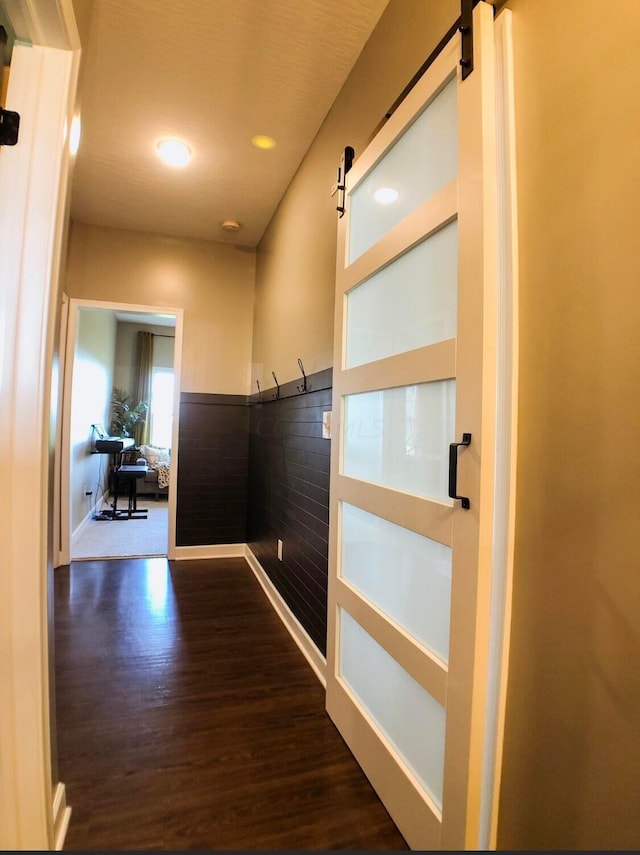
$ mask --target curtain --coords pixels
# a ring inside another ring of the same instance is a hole
[[[144,422],[138,424],[135,429],[135,438],[138,446],[149,443],[150,433],[150,418],[151,388],[153,357],[153,333],[140,331],[139,330],[135,382],[135,393],[137,402],[147,402],[149,406]]]

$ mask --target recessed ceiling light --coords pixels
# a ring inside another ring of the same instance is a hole
[[[261,149],[273,149],[276,145],[276,141],[272,137],[265,135],[257,135],[253,137],[251,141],[254,146]]]
[[[165,164],[174,167],[183,167],[189,162],[191,155],[191,148],[184,142],[177,139],[164,139],[159,141],[156,146],[159,156]]]
[[[397,200],[399,196],[398,191],[392,188],[386,187],[378,188],[374,193],[374,200],[380,204],[389,204]]]

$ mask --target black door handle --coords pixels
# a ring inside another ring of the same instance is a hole
[[[470,446],[472,436],[471,433],[463,433],[461,442],[455,443],[451,443],[449,447],[449,489],[448,493],[449,497],[460,500],[462,509],[470,509],[470,501],[468,497],[461,496],[457,495],[457,476],[458,448],[461,446]]]

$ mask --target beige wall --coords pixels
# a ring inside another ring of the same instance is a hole
[[[73,223],[70,235],[65,290],[71,297],[143,305],[184,309],[184,326],[181,391],[245,395],[249,389],[251,350],[251,333],[254,293],[255,255],[219,243],[162,237],[143,233]]]
[[[640,819],[635,796],[640,790],[640,621],[640,522],[633,489],[640,478],[640,456],[636,451],[640,420],[640,300],[637,294],[640,264],[636,233],[640,218],[637,83],[640,78],[640,55],[630,47],[640,41],[640,7],[636,0],[617,0],[605,7],[593,0],[509,0],[515,27],[520,266],[520,417],[512,643],[498,842],[501,848],[557,848],[640,847]],[[297,376],[296,357],[301,356],[309,373],[331,364],[336,214],[328,194],[344,144],[361,151],[385,110],[459,10],[459,4],[392,1],[292,183],[258,248],[252,385],[271,386],[271,369],[282,383]]]
[[[105,455],[91,453],[92,442],[95,438],[91,425],[100,422],[108,432],[116,336],[116,321],[114,313],[82,309],[78,317],[78,329],[74,360],[70,429],[70,480],[71,532],[74,532],[87,515],[95,502],[99,500],[106,485],[107,459]],[[89,490],[93,494],[90,498],[84,494]]]
[[[257,378],[263,389],[273,385],[271,372],[275,371],[280,383],[300,377],[296,358],[301,357],[307,374],[332,366],[336,236],[337,223],[336,200],[329,197],[342,151],[347,144],[353,146],[358,156],[394,101],[459,14],[459,2],[455,0],[392,0],[363,51],[283,199],[259,247],[257,263],[253,343],[252,392]]]
[[[9,65],[4,67],[0,67],[0,105],[4,105],[6,100],[6,96],[8,87],[9,76],[10,70]]]
[[[499,843],[502,848],[640,848],[640,620],[640,519],[635,488],[640,480],[640,321],[638,227],[640,220],[640,167],[638,94],[640,52],[629,48],[640,43],[640,6],[636,0],[618,0],[604,5],[594,0],[510,0],[514,14],[520,259],[520,418],[513,621]]]
[[[520,417],[512,638],[498,844],[501,849],[640,847],[640,814],[635,803],[640,789],[639,678],[640,528],[633,489],[639,479],[640,300],[637,295],[640,267],[636,233],[640,217],[637,82],[640,78],[640,8],[635,0],[619,0],[604,7],[595,0],[509,0],[515,27],[520,266]],[[286,194],[262,242],[258,256],[253,339],[253,379],[268,387],[273,369],[281,383],[298,376],[296,357],[302,357],[308,374],[331,364],[336,215],[329,192],[343,146],[351,143],[359,153],[389,105],[459,11],[457,1],[392,0]],[[70,295],[185,307],[185,391],[245,392],[251,322],[251,256],[186,242],[74,226],[67,288]]]
[[[137,358],[137,333],[140,331],[154,333],[152,367],[172,368],[174,363],[174,329],[170,327],[128,322],[118,322],[117,327],[114,372],[114,385],[131,393],[135,387],[136,364]]]

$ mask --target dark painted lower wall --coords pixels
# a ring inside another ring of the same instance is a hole
[[[262,402],[247,397],[186,393],[181,396],[177,489],[176,546],[193,546],[247,542],[283,599],[321,652],[326,654],[330,441],[321,437],[323,412],[331,409],[332,373],[330,369],[308,377],[308,392],[299,395],[296,382],[283,385],[276,400],[274,388],[262,393]],[[277,539],[283,540],[283,561],[277,558]]]
[[[248,543],[274,585],[321,652],[326,652],[330,441],[322,438],[322,412],[331,409],[331,370],[309,377],[309,393],[287,397],[295,388],[294,383],[281,388],[281,399],[273,400],[271,390],[263,395],[263,403],[251,405],[250,437]],[[283,561],[277,558],[277,539],[283,540]]]
[[[208,544],[245,543],[247,539],[247,505],[249,446],[249,411],[246,396],[196,394],[184,393],[181,397],[177,489],[176,546],[190,546]]]

